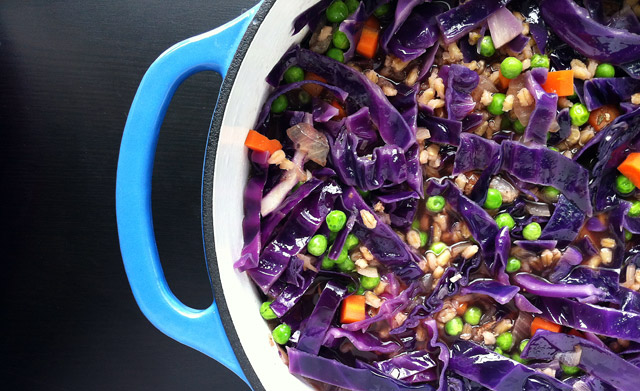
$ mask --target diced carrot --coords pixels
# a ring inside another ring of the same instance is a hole
[[[613,105],[606,105],[592,111],[589,118],[589,123],[594,129],[597,132],[604,128],[616,118],[620,115],[620,113],[617,107]]]
[[[618,166],[618,170],[632,182],[635,186],[640,188],[640,153],[636,152],[629,154],[625,160]]]
[[[378,30],[380,27],[380,23],[378,19],[375,16],[371,15],[373,16],[369,17],[365,23],[365,26],[370,28],[373,29]]]
[[[511,80],[507,78],[502,75],[501,71],[499,71],[499,85],[501,90],[505,90],[509,87],[510,81]]]
[[[317,84],[307,83],[302,86],[303,89],[312,96],[315,97],[319,96],[322,92],[324,88]],[[305,76],[305,80],[312,80],[319,81],[325,83],[328,81],[320,76],[314,73],[310,72],[306,72]]]
[[[556,333],[561,331],[562,326],[548,321],[539,317],[535,317],[531,325],[531,336],[533,336],[537,330],[541,329],[551,331]]]
[[[341,323],[345,324],[348,323],[352,323],[366,319],[365,318],[365,297],[362,295],[352,294],[354,295],[349,296],[344,299],[342,304],[341,319]]]
[[[359,41],[356,48],[356,52],[363,56],[371,59],[371,58],[375,57],[377,51],[379,38],[379,30],[364,26]]]
[[[457,313],[457,315],[461,316],[466,312],[468,305],[468,303],[464,302],[463,303],[459,303],[459,304],[456,311]]]
[[[245,144],[249,149],[262,152],[267,151],[273,153],[278,150],[283,148],[281,144],[278,140],[272,140],[254,130],[250,130],[245,140]]]
[[[332,118],[339,120],[346,117],[346,112],[342,105],[336,100],[333,100],[331,103],[332,106],[336,107],[339,111],[338,115],[337,115]]]
[[[549,72],[546,81],[541,87],[548,93],[556,93],[559,97],[568,96],[572,96],[574,93],[574,81],[573,70],[561,70],[563,71]]]

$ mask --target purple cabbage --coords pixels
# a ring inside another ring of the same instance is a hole
[[[281,279],[275,282],[271,287],[268,294],[270,296],[275,298],[270,306],[276,315],[281,318],[298,303],[301,298],[314,281],[317,273],[312,270],[308,270],[300,273],[300,276],[303,281],[301,284],[297,285],[287,283]]]
[[[583,257],[582,253],[573,247],[568,247],[563,254],[556,264],[554,269],[549,276],[549,280],[554,283],[557,282],[568,275],[573,267],[578,265],[583,261]]]
[[[511,0],[470,0],[459,6],[441,14],[436,17],[439,26],[442,33],[445,44],[449,44],[456,41],[474,29],[496,11],[508,4]]]
[[[484,204],[491,179],[499,171],[501,164],[501,150],[499,145],[495,142],[470,133],[465,133],[460,136],[460,146],[455,156],[453,174],[456,175],[476,170],[483,170],[482,174],[474,186],[471,197],[474,201],[480,205]]]
[[[613,28],[627,31],[636,34],[640,34],[640,22],[630,6],[624,5],[622,9],[613,15],[607,23],[607,26]]]
[[[417,377],[421,381],[434,381],[437,377],[435,373],[437,364],[430,356],[428,352],[423,350],[419,350],[410,353],[398,355],[388,360],[373,362],[371,364],[377,371],[391,378],[404,381],[410,383],[414,383],[411,380],[415,379],[418,375],[427,373],[428,377]]]
[[[268,84],[275,88],[279,86],[284,74],[288,68],[296,64],[297,62],[296,54],[299,49],[299,45],[294,45],[285,53],[272,69],[266,78]]]
[[[579,346],[581,351],[579,361],[577,365],[587,373],[621,390],[631,390],[636,389],[638,380],[640,376],[640,369],[632,364],[621,358],[607,348],[599,346],[579,337],[560,333],[555,333],[541,329],[532,337],[522,353],[522,357],[526,359],[548,360],[561,356],[561,363],[563,355],[574,353]]]
[[[439,369],[440,373],[439,386],[437,391],[445,391],[447,386],[446,373],[449,363],[450,352],[447,345],[438,341],[438,337],[439,333],[436,321],[433,319],[428,319],[422,322],[423,324],[428,331],[431,337],[429,341],[429,345],[430,349],[439,349],[438,358],[440,362],[440,367]]]
[[[376,216],[374,212],[364,201],[358,192],[353,188],[347,188],[341,198],[346,210],[353,211],[356,216],[356,221],[352,233],[368,248],[378,261],[393,270],[398,277],[405,281],[413,281],[424,274],[418,265],[419,256],[413,252],[411,248],[399,238],[397,234],[387,225],[380,221]],[[375,228],[369,228],[363,223],[362,216],[362,212],[367,212],[374,216],[376,223]]]
[[[476,88],[479,82],[479,77],[477,73],[462,65],[452,63],[449,67],[446,91],[445,96],[446,107],[449,119],[460,121],[475,108],[476,103],[471,96],[471,92]]]
[[[258,267],[246,271],[265,294],[285,270],[289,263],[290,258],[295,256],[302,250],[324,221],[325,217],[331,210],[336,199],[342,191],[333,181],[329,181],[312,195],[306,198],[293,209],[290,218],[284,223],[282,231],[270,243],[266,245],[260,257]]]
[[[435,388],[425,384],[423,385],[411,386],[387,377],[381,376],[368,369],[356,368],[350,367],[335,360],[322,357],[306,353],[293,348],[287,348],[287,352],[289,360],[289,369],[290,373],[326,383],[339,387],[356,391],[386,390],[391,391],[417,390],[426,391],[431,391]]]
[[[334,282],[330,281],[325,286],[313,311],[306,321],[304,326],[300,331],[300,335],[296,347],[302,351],[317,355],[325,339],[325,336],[331,324],[340,304],[347,293],[346,287]]]
[[[558,98],[557,94],[551,94],[546,92],[541,86],[546,81],[547,75],[547,68],[535,68],[525,74],[526,86],[529,91],[534,98],[535,102],[535,106],[525,130],[523,141],[527,143],[531,142],[543,145],[546,145],[548,131],[555,120]]]
[[[584,303],[579,303],[568,299],[543,297],[539,299],[538,307],[542,311],[541,316],[549,321],[576,329],[606,336],[639,342],[640,340],[640,314],[603,307]]]
[[[569,285],[570,284],[552,283],[530,273],[519,273],[514,276],[514,280],[516,284],[528,292],[543,297],[562,297],[583,299],[597,297],[601,295],[601,292],[598,288],[591,284]]]
[[[389,102],[381,89],[360,72],[346,65],[324,56],[305,49],[300,49],[297,54],[299,67],[317,74],[326,79],[330,84],[338,85],[349,94],[349,99],[356,103],[357,107],[369,107],[372,122],[376,125],[383,140],[388,144],[396,145],[400,148],[406,149],[415,142],[415,134],[400,113]]]
[[[385,206],[385,213],[389,214],[391,225],[398,228],[407,228],[414,220],[417,211],[418,203],[420,197],[416,192],[410,191],[398,191],[388,194],[380,194],[375,198]]]
[[[387,28],[382,38],[381,47],[394,55],[403,61],[410,61],[416,59],[426,52],[426,50],[436,44],[440,36],[440,32],[435,17],[444,10],[443,3],[432,3],[416,4],[424,1],[409,0],[400,1],[396,9],[396,16],[392,25]]]
[[[482,294],[490,297],[500,304],[506,304],[512,300],[520,289],[516,286],[506,285],[496,281],[488,279],[483,279],[481,280],[476,280],[467,286],[461,289],[460,293],[464,295],[469,294]]]
[[[423,127],[429,130],[430,134],[429,142],[457,146],[460,144],[460,138],[462,130],[462,122],[438,117],[430,115],[420,112],[418,115],[418,126]]]
[[[557,240],[537,240],[533,241],[527,240],[514,240],[514,245],[519,247],[527,251],[535,253],[539,253],[545,250],[550,250],[556,248],[557,244]]]
[[[324,346],[337,347],[337,339],[345,338],[351,342],[358,350],[365,352],[373,352],[383,354],[391,354],[396,352],[401,349],[401,346],[397,343],[393,341],[382,341],[372,334],[358,331],[351,331],[340,328],[332,327],[326,332],[323,344]]]
[[[344,228],[337,233],[334,241],[329,250],[328,254],[329,258],[334,260],[339,258],[344,246],[347,237],[351,232],[355,223],[356,217],[357,216],[353,213],[347,210],[346,215],[348,216],[347,221]]]
[[[357,37],[367,19],[370,15],[367,11],[365,6],[361,4],[356,11],[341,23],[338,30],[345,33],[350,44],[348,49],[344,53],[344,61],[350,61],[354,55],[357,44]]]
[[[330,120],[334,117],[339,114],[339,110],[335,107],[327,102],[323,100],[313,98],[313,120],[316,122],[326,122]]]
[[[418,77],[418,82],[423,81],[428,74],[432,67],[435,60],[435,56],[439,47],[439,44],[435,44],[430,48],[428,49],[421,59],[422,63],[420,69]]]
[[[590,111],[592,111],[608,104],[617,104],[623,101],[629,100],[634,93],[640,91],[640,80],[629,77],[619,77],[617,78],[596,78],[588,80],[584,83],[584,103]]]
[[[530,38],[522,34],[519,34],[519,35],[509,42],[508,45],[509,49],[516,53],[519,53],[523,51],[529,42]]]
[[[362,108],[345,119],[345,125],[348,131],[356,135],[359,139],[371,142],[376,142],[378,139],[378,135],[373,126],[370,120],[370,115],[369,110],[366,106]]]
[[[559,245],[563,247],[567,245],[576,238],[583,223],[585,218],[585,213],[580,209],[571,201],[561,194],[555,209],[549,221],[543,229],[540,239],[544,240],[548,240],[552,239],[557,240]]]
[[[244,207],[243,232],[244,244],[240,258],[236,261],[234,265],[240,272],[255,268],[258,266],[260,252],[261,248],[260,211],[262,195],[266,181],[268,169],[268,162],[269,152],[254,152],[251,153],[251,159],[254,169],[254,175],[248,182],[244,192],[243,203]]]
[[[571,47],[585,56],[601,62],[609,62],[615,64],[626,63],[640,59],[640,36],[626,31],[607,27],[590,18],[587,10],[579,6],[572,0],[541,0],[540,5],[541,12],[545,21],[558,36]]]
[[[590,216],[592,212],[588,186],[589,172],[583,167],[559,153],[542,146],[528,146],[512,141],[505,141],[501,144],[503,157],[502,169],[522,181],[548,186],[552,186],[560,190],[562,194],[577,205],[583,211]]]
[[[494,391],[506,391],[521,390],[525,391],[554,390],[572,391],[571,387],[553,378],[490,350],[471,341],[458,340],[451,346],[451,358],[449,362],[449,369],[462,376],[478,383]]]

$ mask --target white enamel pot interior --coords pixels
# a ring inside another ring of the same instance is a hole
[[[243,244],[242,228],[243,212],[243,192],[248,178],[249,166],[247,151],[243,143],[248,132],[254,126],[264,101],[273,89],[265,81],[267,74],[291,45],[300,41],[308,30],[292,36],[293,19],[318,1],[279,0],[275,1],[259,26],[240,63],[225,104],[219,106],[223,111],[216,153],[211,202],[215,249],[215,255],[220,286],[215,286],[216,298],[221,309],[221,316],[225,316],[225,303],[229,319],[223,319],[228,333],[231,326],[237,335],[237,341],[230,335],[232,344],[248,378],[252,378],[238,348],[242,348],[250,366],[264,389],[269,390],[310,390],[315,388],[289,373],[279,354],[278,349],[272,341],[270,329],[259,313],[261,300],[256,287],[248,276],[235,270],[233,265],[240,255]],[[255,389],[261,385],[252,384]],[[231,71],[227,78],[232,79]],[[207,217],[207,210],[202,214]]]

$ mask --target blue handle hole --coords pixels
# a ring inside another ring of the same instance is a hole
[[[152,211],[157,245],[166,280],[174,295],[186,305],[198,309],[207,308],[214,299],[206,265],[202,241],[201,220],[201,191],[202,169],[209,128],[222,80],[221,76],[214,72],[206,71],[195,74],[188,78],[178,87],[168,108],[160,133],[157,147],[152,180]],[[181,220],[181,229],[174,223]],[[180,174],[175,176],[176,168]]]

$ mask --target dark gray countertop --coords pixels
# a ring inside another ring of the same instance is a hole
[[[216,1],[208,0],[161,1],[157,0],[3,0],[0,4],[0,196],[0,257],[3,267],[0,277],[2,308],[0,340],[0,381],[7,390],[245,390],[243,383],[211,359],[166,337],[149,323],[140,312],[129,289],[119,253],[114,204],[116,166],[119,144],[130,104],[144,71],[161,52],[176,42],[211,29],[231,19],[254,4],[255,0]],[[153,180],[153,209],[158,247],[170,286],[185,303],[203,309],[213,299],[204,262],[200,225],[200,183],[205,141],[221,77],[203,73],[186,81],[173,100],[161,132]]]

